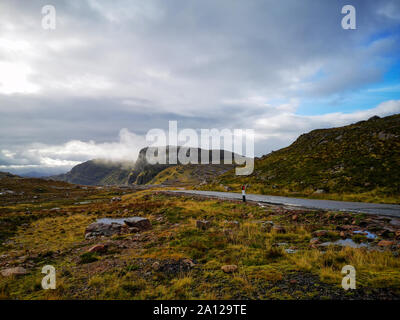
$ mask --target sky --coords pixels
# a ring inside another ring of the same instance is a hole
[[[255,153],[259,156],[289,145],[301,134],[315,129],[347,125],[376,115],[385,116],[400,113],[400,0],[331,0],[248,0],[149,0],[143,1],[121,0],[113,1],[89,0],[47,1],[0,0],[0,171],[19,173],[34,171],[53,174],[66,171],[80,162],[95,158],[118,160],[135,160],[140,149],[148,144],[145,138],[147,131],[156,128],[167,129],[169,120],[177,120],[179,128],[255,129]],[[356,10],[356,30],[342,29],[342,6],[352,4]],[[56,8],[56,29],[42,28],[42,7],[49,4]]]

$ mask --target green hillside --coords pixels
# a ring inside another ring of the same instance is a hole
[[[400,114],[383,118],[373,117],[367,121],[363,121],[347,126],[329,129],[319,129],[300,136],[293,144],[288,147],[256,159],[254,173],[247,177],[236,177],[233,170],[220,176],[214,183],[200,188],[205,189],[219,190],[221,184],[239,190],[242,184],[249,184],[249,192],[254,193],[277,195],[302,196],[319,198],[363,201],[400,203]]]
[[[53,180],[63,181],[76,184],[89,185],[124,185],[128,183],[129,175],[134,165],[132,162],[117,162],[95,159],[97,160],[91,160],[80,164],[71,169],[68,173],[50,177]]]

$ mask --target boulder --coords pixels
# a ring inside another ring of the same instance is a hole
[[[132,228],[136,228],[140,230],[140,231],[144,230],[148,230],[152,228],[151,221],[150,223],[149,219],[140,217],[132,217],[124,220],[124,222],[128,227]]]
[[[226,273],[232,273],[237,271],[238,270],[238,266],[236,265],[225,265],[221,267],[221,270]]]
[[[10,268],[2,270],[1,272],[2,276],[6,277],[15,276],[25,275],[28,272],[22,267],[13,267],[15,268]]]
[[[210,228],[211,224],[211,222],[206,220],[197,220],[196,222],[196,226],[198,229],[205,230],[209,228]]]
[[[93,238],[99,236],[112,236],[112,235],[121,233],[122,227],[122,225],[117,223],[113,223],[109,224],[105,223],[96,223],[96,222],[91,224],[86,228],[85,233],[85,238],[88,239]]]
[[[187,258],[185,259],[181,262],[187,265],[191,268],[195,266],[195,264],[191,259]]]

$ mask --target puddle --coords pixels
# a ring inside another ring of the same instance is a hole
[[[326,246],[333,245],[344,246],[354,248],[368,248],[369,246],[368,244],[364,243],[357,243],[355,242],[351,239],[343,239],[332,242],[325,242],[319,245],[322,246]]]
[[[92,201],[81,201],[83,202],[79,202],[73,203],[76,205],[83,205],[92,203]]]
[[[369,239],[376,239],[377,237],[376,235],[368,231],[363,231],[360,230],[352,232],[355,234],[361,234],[366,236],[368,240]]]

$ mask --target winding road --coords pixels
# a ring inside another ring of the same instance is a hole
[[[352,212],[359,213],[374,214],[393,217],[400,217],[400,205],[384,204],[353,202],[326,200],[320,200],[296,198],[251,194],[246,194],[246,200],[271,204],[293,206],[305,208]],[[207,191],[189,190],[173,190],[172,192],[214,197],[218,198],[237,199],[242,199],[242,195],[239,193]]]

